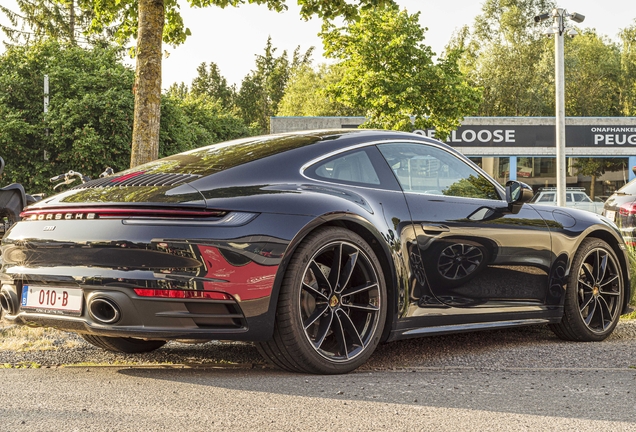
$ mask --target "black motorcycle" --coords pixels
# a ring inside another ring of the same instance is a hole
[[[0,189],[0,239],[4,234],[13,224],[21,219],[20,214],[24,207],[36,202],[44,196],[40,195],[30,195],[26,193],[24,187],[20,184],[14,183]],[[0,156],[0,177],[4,170],[5,164],[4,160]]]

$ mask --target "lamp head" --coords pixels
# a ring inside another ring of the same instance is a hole
[[[552,15],[548,13],[543,13],[545,14],[538,15],[534,17],[534,21],[537,23],[544,21],[551,18],[552,16]]]
[[[577,23],[581,23],[584,21],[585,17],[585,16],[575,12],[569,14],[569,18]]]

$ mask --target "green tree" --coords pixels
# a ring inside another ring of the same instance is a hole
[[[166,93],[168,96],[179,99],[184,99],[190,94],[190,90],[187,85],[183,82],[179,83],[180,84],[174,83],[171,85]]]
[[[179,105],[187,117],[192,133],[194,134],[191,148],[199,147],[217,142],[224,141],[246,136],[255,135],[257,132],[251,129],[236,115],[226,110],[217,100],[205,95],[196,95],[192,93],[182,99],[176,99]]]
[[[12,10],[0,4],[0,11],[8,18],[11,25],[0,25],[0,29],[7,37],[10,42],[17,43],[38,41],[45,37],[49,37],[61,42],[74,44],[87,41],[85,34],[89,27],[93,16],[91,8],[86,0],[15,0],[19,11]]]
[[[12,46],[0,58],[0,149],[7,163],[4,180],[23,183],[31,192],[43,192],[51,189],[49,178],[71,169],[93,176],[99,174],[108,165],[118,169],[126,168],[130,152],[130,135],[133,107],[131,89],[134,73],[121,63],[122,49],[98,46],[88,49],[73,47],[63,48],[57,41],[37,42],[30,46]],[[43,114],[43,76],[49,75],[50,93],[49,113]]]
[[[279,104],[284,95],[288,80],[292,72],[303,65],[309,64],[313,48],[301,54],[300,47],[296,48],[290,62],[286,50],[279,56],[275,56],[276,48],[272,46],[271,37],[268,37],[264,54],[256,57],[256,68],[249,73],[243,80],[239,91],[236,97],[236,104],[241,116],[246,123],[255,127],[262,133],[267,133],[269,129],[269,118],[277,113]]]
[[[546,68],[541,69],[537,67],[543,58],[554,55],[554,50],[549,39],[543,35],[543,30],[552,23],[548,21],[540,24],[534,24],[532,17],[551,10],[556,6],[552,0],[487,0],[483,3],[481,15],[476,16],[472,31],[467,26],[460,30],[451,41],[447,49],[461,49],[463,52],[460,64],[470,83],[483,89],[483,98],[476,114],[483,116],[533,116],[554,114],[554,97],[550,98],[549,86],[555,70]]]
[[[621,64],[620,97],[621,113],[625,116],[632,116],[636,115],[636,19],[634,24],[622,30],[620,34],[621,44]]]
[[[109,165],[118,171],[129,167],[134,101],[131,90],[135,73],[121,62],[122,49],[100,45],[87,49],[75,46],[64,47],[55,41],[46,41],[27,46],[13,46],[0,56],[0,154],[8,164],[1,183],[17,182],[24,184],[30,192],[50,192],[52,187],[48,179],[71,169],[95,177]],[[165,156],[220,141],[253,134],[239,118],[224,111],[217,103],[204,96],[198,97],[188,96],[184,99],[168,94],[162,98],[159,155]],[[46,73],[50,78],[50,101],[48,114],[43,113],[43,78]]]
[[[483,88],[483,100],[477,113],[482,116],[553,116],[555,96],[554,67],[554,38],[547,38],[543,33],[546,27],[554,24],[551,20],[536,24],[531,17],[550,11],[556,4],[550,0],[486,0],[482,7],[482,13],[476,17],[472,31],[465,27],[455,35],[449,46],[464,48],[460,67],[473,85]],[[633,71],[633,60],[618,45],[589,29],[579,31],[579,37],[565,39],[565,87],[566,116],[615,116],[629,110],[631,96],[629,83],[623,77],[626,72]],[[634,35],[627,28],[623,34],[623,48],[629,47]]]
[[[221,107],[226,110],[231,110],[234,106],[234,100],[236,96],[236,90],[234,86],[229,86],[225,77],[222,76],[218,67],[214,62],[210,62],[208,67],[204,62],[197,69],[198,76],[193,79],[191,87],[191,92],[195,95],[206,95],[214,100],[218,101]]]
[[[342,79],[344,70],[339,64],[329,65],[323,63],[316,70],[307,64],[296,69],[290,77],[283,97],[280,102],[277,114],[279,116],[363,116],[365,111],[348,107],[342,103],[337,102],[326,90],[329,86],[334,85]]]
[[[463,116],[472,114],[479,102],[479,91],[467,84],[459,70],[457,62],[459,53],[453,50],[435,63],[432,49],[423,43],[425,29],[419,25],[419,13],[411,15],[395,7],[362,11],[359,20],[340,28],[330,26],[321,32],[327,56],[339,60],[344,72],[340,81],[329,86],[328,90],[338,102],[365,113],[369,120],[362,126],[388,129],[411,130],[413,126],[418,129],[435,128],[441,138],[458,127]]]
[[[564,58],[565,72],[565,115],[582,117],[597,116],[621,116],[621,104],[620,100],[621,86],[621,55],[619,46],[606,38],[598,36],[593,29],[579,30],[579,35],[565,40]],[[554,77],[554,60],[553,41],[549,41],[550,49],[545,52],[535,68],[539,75],[544,77],[546,83],[540,86],[544,105],[549,105],[548,115],[554,115],[555,86]],[[537,113],[533,115],[540,115],[544,113]]]
[[[115,26],[117,30],[115,36],[122,42],[132,37],[137,37],[136,53],[137,63],[135,75],[135,111],[133,131],[131,167],[155,159],[158,153],[160,118],[161,74],[162,42],[176,45],[182,43],[191,32],[184,25],[177,0],[129,0],[107,1],[87,0],[92,5],[95,16],[91,26],[93,31],[100,32],[107,26]],[[341,16],[348,20],[354,19],[360,10],[392,4],[394,0],[361,0],[351,3],[347,0],[296,0],[301,7],[300,14],[305,20],[314,15],[327,20]],[[237,7],[247,3],[264,4],[270,9],[280,12],[286,8],[286,0],[187,0],[190,5],[196,7],[218,6],[223,8],[229,6]]]

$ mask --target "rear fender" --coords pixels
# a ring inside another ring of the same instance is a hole
[[[391,324],[386,326],[383,335],[383,341],[394,326],[397,318],[397,308],[398,283],[394,261],[388,246],[379,231],[368,221],[359,215],[350,213],[329,213],[316,218],[311,221],[301,229],[289,244],[277,272],[271,294],[269,311],[275,313],[277,306],[281,285],[291,258],[299,245],[310,233],[322,226],[340,226],[350,229],[365,238],[375,252],[382,265],[387,285],[388,297],[387,320],[391,320]],[[376,242],[370,242],[370,237]]]

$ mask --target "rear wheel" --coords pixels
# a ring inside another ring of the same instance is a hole
[[[282,284],[279,298],[273,339],[256,345],[264,357],[280,368],[296,372],[333,374],[346,373],[358,367],[368,359],[378,345],[386,316],[386,288],[380,264],[372,249],[359,235],[342,228],[330,227],[318,230],[307,237],[294,253]]]
[[[580,341],[599,341],[608,337],[617,325],[623,304],[624,282],[622,273],[618,258],[613,250],[605,241],[594,238],[585,239],[574,256],[565,294],[564,315],[561,322],[550,326],[558,337],[565,340]]]
[[[102,349],[114,352],[127,353],[140,353],[149,352],[158,349],[167,343],[163,340],[147,340],[134,338],[118,337],[112,337],[100,336],[89,334],[81,334],[82,338],[91,344]]]

